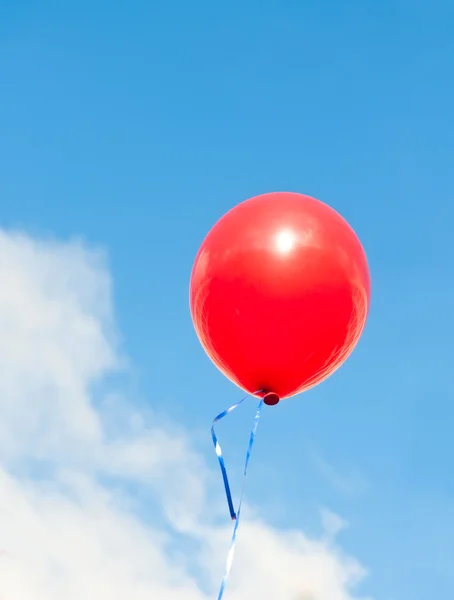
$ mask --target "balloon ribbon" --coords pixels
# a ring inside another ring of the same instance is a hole
[[[257,428],[264,402],[261,400],[258,405],[251,430],[249,442],[246,455],[241,492],[237,511],[235,512],[228,478],[222,451],[215,432],[215,424],[229,414],[251,396],[248,395],[238,402],[218,415],[213,422],[211,430],[212,439],[219,462],[222,474],[228,504],[231,518],[235,523],[232,536],[230,548],[228,553],[224,575],[217,600],[221,600],[224,594],[226,585],[232,566],[236,543],[246,478],[252,447],[254,443]]]

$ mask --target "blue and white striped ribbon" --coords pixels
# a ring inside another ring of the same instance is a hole
[[[248,395],[237,403],[221,413],[214,419],[211,430],[212,439],[215,447],[216,454],[218,458],[223,478],[231,519],[235,521],[230,548],[228,553],[224,575],[217,600],[221,600],[224,594],[226,585],[232,566],[236,543],[246,479],[251,452],[254,442],[257,428],[264,402],[261,400],[258,405],[251,430],[246,456],[241,491],[237,512],[235,512],[225,464],[221,448],[214,429],[216,423],[234,410],[251,396]]]

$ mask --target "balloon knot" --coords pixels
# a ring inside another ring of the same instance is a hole
[[[278,404],[280,400],[279,396],[275,393],[273,392],[269,392],[264,396],[263,400],[266,405],[270,406],[274,406]]]

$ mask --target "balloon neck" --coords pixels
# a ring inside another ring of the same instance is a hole
[[[273,392],[269,392],[268,394],[267,392],[263,398],[263,402],[267,405],[270,406],[274,406],[278,404],[280,400],[279,396],[275,393]]]

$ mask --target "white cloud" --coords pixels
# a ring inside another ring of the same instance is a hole
[[[35,240],[21,234],[0,232],[0,564],[0,596],[1,600],[200,600],[215,598],[230,536],[230,527],[216,525],[218,498],[210,492],[211,475],[219,482],[218,472],[212,474],[192,447],[188,434],[173,434],[113,393],[95,407],[91,389],[109,372],[123,367],[126,361],[119,352],[111,302],[111,282],[103,254],[87,249],[81,242],[63,243]],[[277,531],[248,511],[242,524],[237,555],[225,600],[353,600],[355,586],[366,574],[360,563],[344,554],[336,544],[335,535],[345,524],[329,511],[323,515],[327,535],[316,541],[299,532]],[[150,498],[160,508],[162,520],[148,518],[147,508]],[[118,413],[125,426],[114,434],[107,426],[107,413],[110,424]],[[131,488],[143,490],[134,495]]]

